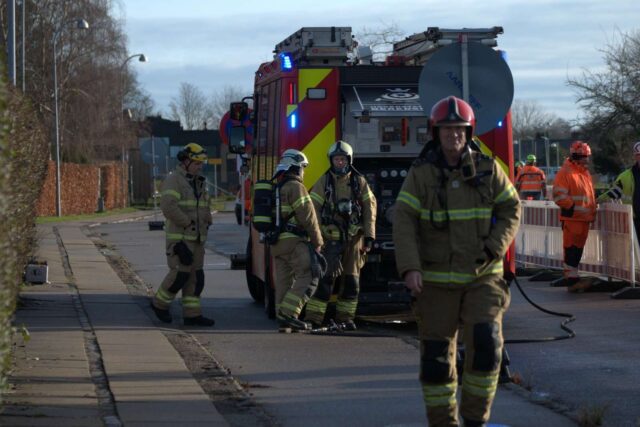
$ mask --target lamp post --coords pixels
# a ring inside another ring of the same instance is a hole
[[[124,80],[124,68],[129,61],[134,58],[138,57],[140,62],[148,62],[148,59],[145,54],[139,53],[141,54],[136,54],[132,55],[125,59],[120,68],[120,72],[121,80],[120,79],[121,87],[121,113],[120,111],[121,129],[122,127],[122,115],[124,111],[124,99],[125,95]]]
[[[57,77],[57,63],[56,46],[58,38],[67,25],[74,24],[76,29],[88,29],[89,25],[87,21],[83,19],[78,19],[63,25],[54,33],[53,40],[53,61],[54,89],[55,111],[55,125],[56,147],[56,213],[58,217],[62,216],[61,195],[60,159],[60,143],[59,120],[58,92]]]
[[[556,153],[556,165],[558,169],[560,166],[560,161],[559,150],[560,148],[558,143],[555,142],[551,144],[551,147],[555,149]]]
[[[148,58],[143,53],[132,55],[125,59],[120,68],[121,103],[119,118],[120,135],[122,138],[123,125],[124,103],[125,92],[124,77],[124,69],[127,63],[132,59],[138,57],[140,62],[148,62]],[[125,145],[123,140],[122,147],[122,155],[121,159],[122,163],[122,176],[123,196],[126,192],[125,173]],[[130,191],[129,198],[130,205],[132,200],[132,195]],[[134,188],[130,185],[131,190]],[[130,180],[132,179],[130,175]]]
[[[516,145],[518,149],[518,161],[521,161],[522,159],[522,143],[518,140],[514,140],[514,145]]]
[[[550,161],[549,142],[549,138],[545,136],[542,137],[545,147],[545,164],[546,174],[548,175],[550,171]]]

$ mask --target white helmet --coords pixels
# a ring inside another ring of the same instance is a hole
[[[305,154],[299,150],[293,149],[286,149],[282,155],[280,161],[275,170],[274,176],[281,172],[289,170],[292,166],[303,168],[305,168],[310,164]]]
[[[633,147],[633,151],[634,155],[636,154],[640,154],[640,141],[638,141],[634,143]]]
[[[353,149],[349,144],[342,140],[338,140],[333,144],[330,147],[327,154],[330,162],[332,170],[336,173],[340,175],[346,174],[349,170],[352,163],[353,157]],[[333,166],[332,158],[337,155],[342,155],[346,156],[347,160],[347,166],[338,170]]]

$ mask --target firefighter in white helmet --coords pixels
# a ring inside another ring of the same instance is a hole
[[[397,268],[415,299],[413,307],[419,326],[420,350],[420,378],[429,426],[458,426],[456,353],[458,328],[462,324],[465,351],[460,408],[465,427],[484,426],[488,420],[498,381],[503,347],[502,318],[510,299],[508,286],[503,277],[503,258],[516,234],[520,215],[520,202],[515,188],[496,161],[474,149],[472,140],[475,123],[474,113],[470,105],[461,99],[451,96],[437,102],[431,110],[430,127],[433,142],[413,164],[398,195],[393,222],[393,233]]]
[[[277,240],[271,247],[271,253],[275,259],[276,274],[275,281],[275,294],[276,316],[280,327],[288,327],[298,330],[310,329],[310,325],[298,319],[304,306],[315,291],[320,276],[311,270],[323,244],[318,222],[310,197],[303,183],[304,168],[310,163],[304,153],[294,149],[287,149],[282,155],[274,176],[279,194],[279,216],[282,222]]]
[[[320,220],[322,232],[325,243],[323,254],[328,264],[327,274],[322,279],[316,292],[307,305],[305,319],[318,326],[323,323],[328,302],[332,293],[335,283],[338,289],[335,320],[339,323],[344,323],[346,330],[355,330],[356,326],[354,322],[360,288],[359,283],[360,271],[365,262],[367,252],[371,250],[375,238],[376,200],[366,180],[353,166],[353,149],[348,143],[339,140],[330,146],[328,153],[330,167],[312,188],[311,195],[317,215]]]
[[[209,198],[206,187],[206,178],[200,174],[207,157],[206,151],[199,144],[189,143],[178,153],[177,158],[179,162],[175,170],[164,180],[161,191],[160,207],[166,219],[166,254],[169,271],[152,300],[151,306],[159,320],[166,323],[172,323],[172,317],[169,310],[171,303],[178,292],[182,292],[183,323],[188,326],[213,326],[215,320],[202,316],[200,296],[205,284],[203,267],[205,250],[204,246],[212,219],[209,204]]]

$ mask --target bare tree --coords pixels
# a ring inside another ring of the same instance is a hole
[[[379,27],[362,27],[356,34],[358,43],[363,46],[369,46],[373,53],[373,57],[374,61],[383,61],[387,55],[391,54],[393,47],[393,43],[403,40],[404,34],[395,23],[387,24],[382,21]]]
[[[547,133],[551,123],[556,119],[552,114],[545,112],[543,108],[537,101],[529,100],[515,100],[511,106],[513,135],[515,140],[522,140],[534,138],[537,133]]]
[[[228,110],[231,102],[239,102],[251,92],[246,90],[245,90],[238,86],[225,85],[222,89],[215,91],[211,97],[211,105],[210,103],[212,114],[211,119],[209,124],[212,128],[217,129],[221,119]]]
[[[185,130],[196,130],[206,128],[208,120],[212,117],[211,107],[208,104],[205,96],[200,89],[190,83],[182,82],[179,88],[179,92],[177,96],[172,98],[169,104],[170,112],[170,117],[174,120],[179,120]]]
[[[64,161],[88,162],[97,159],[115,159],[121,156],[123,145],[132,145],[135,141],[131,132],[120,125],[123,98],[139,89],[136,79],[129,77],[130,71],[122,66],[128,55],[122,21],[112,17],[121,0],[24,0],[26,8],[25,27],[25,38],[28,42],[25,46],[25,70],[26,96],[30,98],[48,128],[48,135],[53,142],[55,133],[53,63],[54,54],[57,62],[57,81],[59,108],[59,123],[62,157]],[[79,31],[74,24],[79,17],[89,22],[89,29]],[[0,39],[6,32],[4,19],[0,20]],[[0,2],[0,18],[5,14],[6,2]],[[21,37],[17,37],[18,53],[22,51]],[[22,20],[19,18],[17,32],[22,32]],[[18,76],[21,80],[23,70],[19,70]],[[55,52],[53,42],[55,37]]]
[[[585,70],[580,77],[567,79],[568,85],[574,88],[578,95],[577,100],[586,114],[586,118],[582,124],[583,133],[595,147],[594,163],[600,172],[617,172],[626,164],[631,152],[631,143],[640,137],[640,30],[627,33],[619,33],[618,38],[608,43],[601,49],[606,69],[600,72]]]

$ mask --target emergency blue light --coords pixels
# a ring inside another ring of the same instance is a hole
[[[500,120],[497,125],[498,127],[502,127],[503,123],[503,122],[504,121]]]
[[[291,128],[294,129],[296,128],[297,124],[297,113],[292,113],[289,118],[289,123]]]
[[[290,55],[285,53],[281,53],[280,55],[281,61],[281,67],[282,71],[288,71],[292,69],[293,67],[293,62]]]

